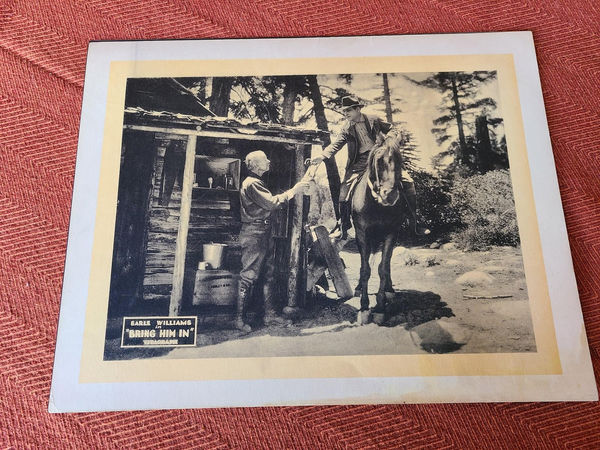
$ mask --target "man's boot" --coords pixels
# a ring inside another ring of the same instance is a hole
[[[417,208],[416,191],[414,186],[414,182],[403,182],[404,193],[409,210],[409,227],[411,231],[413,231],[416,236],[424,236],[430,234],[431,231],[427,228],[419,226],[417,218]]]
[[[235,325],[237,329],[244,332],[248,332],[252,331],[251,327],[246,323],[244,317],[245,309],[250,293],[250,288],[240,285],[238,291],[238,297],[236,315]]]
[[[266,281],[263,288],[264,298],[264,306],[265,310],[264,315],[264,324],[267,326],[273,325],[284,326],[290,325],[291,321],[283,318],[278,315],[275,310],[274,297],[274,289],[271,282]]]
[[[348,229],[352,228],[351,215],[350,205],[348,201],[339,202],[340,219],[335,227],[330,234],[333,238],[344,240],[348,239]]]
[[[346,240],[348,237],[348,230],[352,229],[351,212],[351,206],[349,201],[345,201],[340,203],[341,226],[342,234],[341,240]]]

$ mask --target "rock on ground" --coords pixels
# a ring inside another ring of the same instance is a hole
[[[449,242],[442,245],[441,244],[441,249],[444,250],[454,250],[457,248],[456,244],[452,242]]]
[[[467,272],[460,276],[455,280],[455,283],[463,285],[473,286],[477,286],[489,284],[493,283],[494,277],[484,272],[475,270],[473,271]]]

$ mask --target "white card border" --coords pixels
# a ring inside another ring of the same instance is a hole
[[[530,32],[319,38],[96,42],[89,44],[66,261],[49,410],[54,412],[242,406],[364,403],[394,403],[440,401],[456,402],[476,398],[482,402],[499,401],[598,400],[597,391],[587,344],[546,118],[532,36]],[[562,375],[353,378],[113,383],[78,383],[79,373],[92,249],[110,63],[121,60],[158,60],[233,59],[484,54],[504,54],[511,53],[514,58],[539,229],[559,351],[563,371]],[[581,349],[574,355],[572,349]]]

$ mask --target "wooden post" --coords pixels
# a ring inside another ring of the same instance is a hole
[[[197,136],[193,135],[189,135],[187,141],[181,200],[179,225],[176,243],[175,262],[173,272],[173,279],[169,310],[169,316],[175,316],[179,315],[181,309],[187,244],[192,197],[192,190],[194,178],[194,173],[195,155]]]
[[[300,240],[301,245],[300,250],[298,275],[297,288],[297,297],[296,302],[297,306],[304,308],[306,307],[307,267],[307,251],[308,247],[307,226],[310,208],[310,196],[304,194],[303,198],[302,219],[302,224]]]
[[[288,304],[283,311],[285,315],[292,315],[296,313],[298,309],[298,288],[300,287],[298,281],[299,269],[303,259],[300,254],[302,245],[303,219],[303,193],[297,193],[293,200],[294,204],[292,222],[292,227],[290,237],[289,279],[288,284]],[[294,183],[296,183],[304,176],[305,170],[304,162],[305,156],[305,145],[297,143],[295,153],[295,170]]]

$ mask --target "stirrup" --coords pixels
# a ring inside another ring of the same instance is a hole
[[[342,230],[341,223],[338,221],[335,226],[329,233],[330,238],[334,238],[335,239],[339,238],[342,234]]]
[[[415,226],[413,229],[414,234],[417,236],[426,236],[430,234],[431,232],[431,230],[425,227],[420,227],[422,226],[415,225]]]
[[[341,240],[345,240],[354,239],[355,237],[355,231],[350,232],[353,228],[354,227],[350,227],[346,229],[342,229],[342,231]]]

